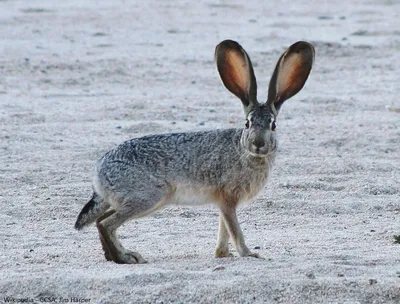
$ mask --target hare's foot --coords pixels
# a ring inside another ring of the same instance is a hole
[[[243,255],[240,256],[245,257],[252,257],[260,259],[266,259],[264,258],[257,253],[254,253],[249,251],[249,252]]]
[[[116,260],[113,260],[117,263],[122,264],[144,264],[148,262],[137,252],[129,251],[130,250],[126,250],[120,254],[119,255]]]
[[[229,252],[229,248],[227,247],[221,248],[217,247],[215,250],[215,257],[218,258],[231,257],[234,255]]]

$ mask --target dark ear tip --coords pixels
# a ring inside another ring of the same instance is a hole
[[[238,42],[237,42],[233,40],[228,39],[224,40],[217,45],[238,45]]]
[[[242,49],[242,48],[239,43],[233,40],[228,40],[230,39],[220,42],[216,47],[216,52],[221,49]]]
[[[313,58],[315,55],[315,50],[312,44],[304,41],[298,41],[290,46],[289,48],[290,52],[303,53],[309,52],[309,53]]]

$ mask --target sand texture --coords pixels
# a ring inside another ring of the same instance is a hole
[[[394,235],[400,235],[400,4],[398,0],[331,1],[180,1],[0,0],[0,304],[8,297],[38,303],[55,296],[55,302],[122,303],[400,303],[400,244],[395,243]],[[92,193],[91,182],[93,166],[102,154],[127,139],[153,133],[203,130],[243,126],[244,116],[240,102],[222,86],[213,59],[215,45],[224,39],[234,39],[241,43],[252,59],[258,83],[260,101],[266,100],[269,79],[280,54],[290,45],[299,40],[310,41],[316,48],[316,61],[311,76],[303,90],[284,104],[278,119],[279,150],[271,178],[260,196],[239,208],[238,215],[248,246],[266,259],[240,258],[232,247],[235,257],[219,259],[213,257],[218,227],[218,209],[211,205],[196,207],[170,206],[145,218],[131,221],[118,230],[124,246],[140,252],[150,263],[142,265],[120,265],[105,261],[94,225],[78,233],[73,227],[77,215]]]

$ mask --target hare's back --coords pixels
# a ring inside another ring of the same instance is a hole
[[[99,160],[95,172],[95,188],[99,188],[116,191],[123,191],[120,189],[149,188],[151,184],[163,188],[167,184],[173,184],[179,182],[188,182],[192,184],[203,183],[208,175],[216,179],[215,172],[221,166],[220,162],[231,163],[220,158],[230,158],[235,149],[234,145],[239,141],[240,133],[237,129],[226,129],[200,132],[174,133],[151,135],[129,140],[108,152]]]
[[[239,141],[240,135],[236,129],[226,129],[224,130],[218,130],[198,132],[172,133],[150,135],[132,139],[123,143],[116,148],[106,153],[102,159],[113,162],[123,161],[127,164],[146,164],[146,169],[152,169],[150,164],[155,164],[154,169],[158,169],[171,162],[178,161],[181,163],[185,160],[194,161],[198,156],[213,155],[231,150],[235,144]]]

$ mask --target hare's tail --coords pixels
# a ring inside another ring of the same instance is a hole
[[[78,217],[75,223],[75,229],[80,230],[85,226],[86,226],[92,223],[103,213],[111,206],[105,201],[96,193],[94,192],[92,197],[89,202],[85,205],[78,216]]]

